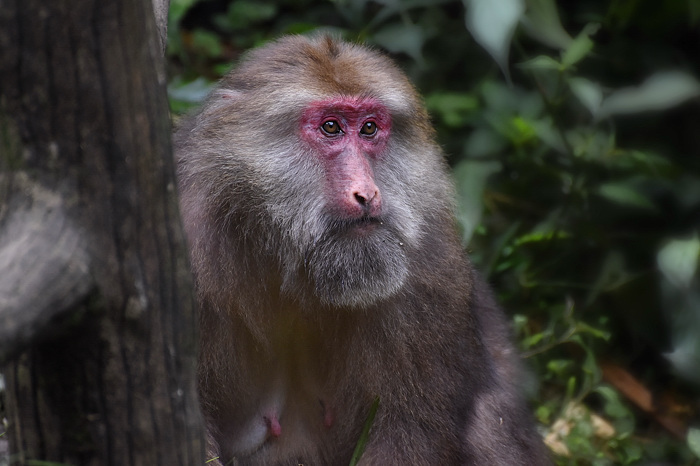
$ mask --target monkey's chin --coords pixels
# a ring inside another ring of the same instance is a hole
[[[366,308],[380,300],[394,295],[403,285],[408,274],[407,258],[403,243],[398,234],[377,221],[351,223],[340,228],[333,228],[310,248],[306,256],[307,271],[314,286],[314,292],[324,304],[339,307]]]

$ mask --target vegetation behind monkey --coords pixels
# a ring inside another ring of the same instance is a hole
[[[392,465],[426,464],[525,465],[549,464],[548,456],[518,389],[519,368],[503,316],[463,252],[455,227],[453,191],[444,158],[435,140],[424,105],[403,73],[385,56],[366,48],[325,37],[290,36],[251,52],[214,90],[200,111],[184,120],[175,135],[181,203],[201,307],[199,389],[213,453],[225,464],[286,465],[348,465],[374,398],[381,400],[361,464]]]

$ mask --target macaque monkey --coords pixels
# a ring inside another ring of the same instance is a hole
[[[224,464],[257,465],[348,465],[375,398],[379,400],[360,465],[538,465],[550,462],[518,389],[522,379],[503,315],[465,256],[456,230],[451,180],[424,106],[408,79],[389,59],[374,50],[326,37],[289,36],[249,53],[209,96],[201,111],[183,120],[175,135],[181,205],[201,310],[199,388],[212,453]]]

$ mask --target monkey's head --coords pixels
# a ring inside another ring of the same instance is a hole
[[[250,253],[272,258],[280,274],[283,292],[303,299],[310,293],[330,306],[367,307],[400,291],[410,273],[412,252],[418,250],[432,222],[451,211],[450,184],[422,102],[404,74],[387,57],[370,49],[321,36],[313,38],[290,36],[249,53],[213,92],[193,124],[179,133],[180,184],[182,190],[196,189],[216,224],[208,227],[238,238]]]

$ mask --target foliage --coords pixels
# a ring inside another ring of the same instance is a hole
[[[356,466],[363,454],[368,440],[371,427],[374,421],[375,416],[379,406],[380,398],[376,397],[371,405],[370,410],[362,430],[361,434],[350,461],[350,466]]]
[[[700,464],[698,427],[689,429],[686,439],[666,432],[655,408],[641,408],[616,380],[603,376],[602,364],[615,364],[637,378],[658,399],[669,399],[666,408],[683,425],[698,425],[700,374],[700,157],[698,57],[700,1],[656,2],[649,0],[588,1],[556,4],[553,0],[263,0],[173,0],[170,29],[171,90],[174,109],[179,111],[196,102],[243,51],[279,35],[323,29],[384,48],[397,59],[423,93],[454,172],[459,198],[458,217],[465,244],[513,317],[514,327],[537,380],[530,389],[539,422],[560,464],[604,465],[659,461],[675,464]]]

